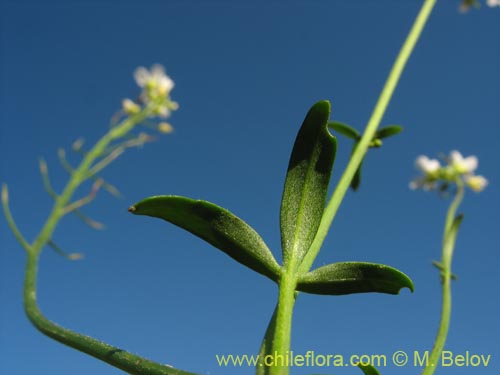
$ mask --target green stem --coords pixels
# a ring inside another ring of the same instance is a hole
[[[276,313],[276,317],[274,329],[274,335],[272,343],[272,348],[269,359],[265,360],[265,364],[271,365],[268,370],[268,375],[288,375],[290,365],[287,360],[291,345],[291,335],[293,310],[296,298],[296,290],[297,276],[293,260],[282,274],[279,286],[279,298]]]
[[[451,287],[452,275],[452,271],[451,267],[454,248],[459,222],[456,218],[456,213],[464,195],[464,186],[461,180],[457,179],[457,192],[448,210],[445,223],[445,228],[443,236],[443,245],[440,268],[441,268],[442,294],[442,300],[441,315],[439,327],[432,351],[429,358],[429,360],[421,375],[432,375],[435,371],[437,366],[448,335],[452,306]]]
[[[22,234],[18,228],[12,215],[10,210],[9,203],[9,197],[7,185],[3,183],[2,187],[1,198],[3,210],[8,224],[16,239],[21,245],[27,253],[33,252],[31,245],[27,242]]]
[[[120,369],[130,374],[139,375],[191,375],[191,373],[175,369],[167,365],[163,365],[143,358],[90,337],[71,331],[56,324],[45,317],[38,307],[36,296],[38,263],[40,254],[45,245],[50,243],[52,235],[61,218],[66,214],[75,190],[85,181],[90,178],[89,171],[97,159],[102,156],[104,152],[111,142],[126,135],[138,124],[152,114],[153,108],[152,104],[139,113],[126,119],[103,136],[86,155],[78,167],[71,174],[69,181],[60,196],[55,196],[55,202],[51,212],[42,229],[31,245],[26,242],[15,225],[8,206],[8,193],[5,184],[2,190],[2,201],[6,217],[13,232],[23,247],[27,250],[28,256],[25,274],[24,297],[24,305],[27,316],[37,329],[46,335],[66,345],[88,354]]]
[[[397,57],[367,125],[363,135],[344,172],[325,210],[317,233],[314,241],[309,251],[305,256],[300,268],[301,273],[307,272],[311,267],[324,241],[338,209],[361,162],[368,149],[369,145],[373,138],[391,99],[395,89],[407,62],[410,57],[437,0],[426,0],[423,5]]]
[[[96,159],[100,157],[111,142],[122,137],[131,131],[133,127],[144,120],[150,113],[151,109],[147,107],[142,111],[134,116],[129,117],[120,124],[111,130],[97,142],[93,148],[88,152],[76,170],[72,174],[68,183],[61,194],[56,200],[49,216],[44,226],[32,244],[33,251],[39,253],[50,239],[60,219],[66,213],[65,208],[70,201],[75,191],[83,182],[89,178],[88,173]]]
[[[24,306],[27,315],[36,328],[46,335],[64,344],[95,357],[130,374],[146,375],[192,375],[191,373],[178,370],[174,370],[170,367],[143,358],[87,336],[79,334],[64,328],[54,323],[46,318],[39,309],[36,298],[36,286],[38,262],[39,254],[31,252],[28,255],[25,277],[24,298]]]

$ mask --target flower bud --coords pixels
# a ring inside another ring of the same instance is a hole
[[[172,125],[166,122],[162,122],[158,124],[158,131],[162,133],[168,134],[173,132],[174,129],[173,129]]]
[[[468,187],[472,190],[476,192],[478,192],[482,191],[486,187],[488,183],[487,179],[482,176],[478,175],[473,175],[475,176],[468,176],[465,181]]]
[[[122,107],[124,112],[129,115],[133,115],[139,113],[141,109],[141,107],[130,99],[124,99],[122,102]]]

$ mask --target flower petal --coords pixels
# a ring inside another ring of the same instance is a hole
[[[137,68],[134,72],[134,78],[136,82],[140,87],[144,87],[150,78],[150,74],[148,70],[144,67],[143,68],[142,66]]]
[[[429,159],[426,155],[422,155],[417,158],[416,163],[416,167],[426,174],[434,173],[435,172],[440,169],[440,162],[436,159]]]

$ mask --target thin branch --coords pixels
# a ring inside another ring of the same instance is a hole
[[[107,166],[121,155],[125,150],[125,148],[117,148],[107,156],[94,165],[89,171],[87,175],[90,177],[91,176],[96,174]]]
[[[58,156],[61,164],[66,171],[71,175],[73,174],[75,170],[74,169],[67,160],[66,158],[66,154],[65,149],[61,148],[58,151]],[[113,185],[103,180],[103,186],[102,184],[103,189],[107,191],[112,195],[116,197],[122,197],[122,195],[118,189]],[[94,175],[92,175],[88,177],[94,181],[97,181],[98,179],[102,179],[101,177]]]
[[[62,211],[62,215],[65,215],[89,203],[94,199],[95,199],[97,192],[102,185],[103,181],[100,179],[93,184],[90,192],[87,196],[64,207]]]
[[[74,173],[74,169],[67,160],[66,157],[66,153],[64,149],[63,148],[59,148],[57,153],[58,155],[59,160],[63,168],[71,175]]]
[[[143,146],[146,142],[152,142],[156,140],[156,138],[143,132],[142,132],[137,136],[129,136],[127,140],[121,143],[117,144],[107,147],[103,153],[103,155],[107,155],[112,153],[114,151],[119,148],[126,148],[139,147]]]
[[[69,260],[78,260],[83,259],[84,255],[80,253],[68,253],[61,249],[53,240],[49,240],[47,244],[58,254],[65,258]]]
[[[75,210],[71,212],[73,213],[86,224],[92,228],[97,230],[101,230],[105,228],[105,224],[102,223],[91,218],[84,214],[80,211],[80,210],[76,209]]]
[[[48,173],[48,168],[46,163],[44,159],[40,158],[39,162],[39,166],[41,174],[44,187],[47,192],[54,200],[58,200],[58,194],[53,190]]]
[[[9,207],[9,199],[8,188],[6,184],[3,184],[2,187],[1,198],[4,214],[6,218],[8,224],[15,237],[21,245],[28,253],[32,251],[32,247],[25,239],[18,228],[14,220]]]

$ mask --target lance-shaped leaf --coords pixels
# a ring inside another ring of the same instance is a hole
[[[378,148],[382,146],[382,139],[396,135],[400,133],[404,129],[400,126],[396,125],[391,125],[381,129],[377,131],[370,144],[369,148]],[[361,171],[364,160],[364,157],[355,173],[350,185],[353,191],[357,191],[361,183]],[[351,155],[352,156],[359,141],[355,141]]]
[[[258,362],[255,368],[256,370],[255,375],[269,375],[271,367],[266,366],[265,360],[266,356],[272,356],[272,341],[275,335],[276,325],[276,319],[278,307],[277,305],[274,310],[273,314],[267,328],[260,348],[258,358]]]
[[[313,294],[332,295],[342,295],[356,293],[374,292],[392,294],[398,294],[401,288],[407,287],[413,292],[413,284],[410,278],[399,270],[386,265],[363,262],[340,262],[321,267],[303,275],[298,281],[297,290]]]
[[[350,185],[353,191],[357,191],[360,185],[361,181],[361,172],[364,160],[364,158],[363,157],[351,181]],[[352,147],[351,156],[351,158],[356,149],[358,142],[356,141]]]
[[[359,367],[364,374],[365,375],[380,375],[379,371],[373,366],[369,364],[363,364],[359,363],[357,366]]]
[[[397,125],[391,125],[380,129],[377,131],[374,137],[376,139],[382,139],[390,137],[398,134],[402,132],[403,128],[401,126]]]
[[[145,199],[130,207],[129,211],[137,215],[144,215],[163,219],[186,230],[208,242],[242,264],[276,281],[279,279],[280,267],[274,258],[271,252],[257,232],[242,220],[230,212],[216,205],[206,201],[196,200],[178,196],[156,196]]]
[[[344,123],[343,123],[336,121],[332,121],[334,122],[329,122],[328,126],[333,130],[345,136],[354,140],[358,140],[361,138],[361,134],[354,128]]]
[[[310,109],[297,136],[290,159],[284,189],[281,205],[280,219],[281,237],[284,265],[293,257],[300,261],[308,250],[316,234],[324,209],[328,187],[336,151],[336,139],[329,133],[327,126],[330,113],[330,102],[321,100]]]

